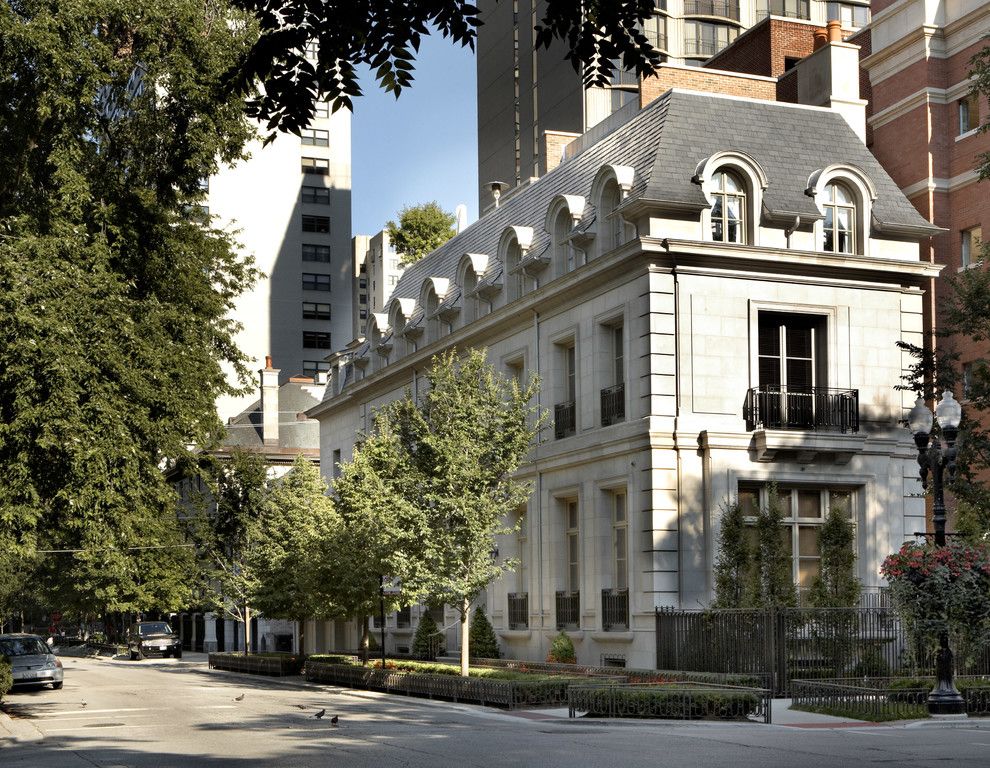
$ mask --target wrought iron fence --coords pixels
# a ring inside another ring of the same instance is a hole
[[[509,629],[514,630],[528,629],[528,593],[508,593],[508,623]]]
[[[625,400],[624,383],[620,383],[613,386],[605,388],[600,391],[601,416],[601,425],[606,426],[620,422],[625,419]]]
[[[628,589],[602,589],[602,628],[606,631],[623,631],[629,629],[629,594]]]
[[[935,677],[922,679],[881,677],[858,679],[839,679],[826,681],[792,680],[791,693],[794,708],[825,713],[837,713],[873,721],[922,718],[928,717],[927,698],[935,683]],[[967,713],[974,716],[990,715],[990,681],[981,676],[958,676],[955,681],[964,699]]]
[[[567,628],[574,629],[579,628],[580,594],[578,591],[572,592],[558,591],[555,595],[555,607],[556,625],[557,629],[563,629]]]
[[[684,0],[684,16],[702,15],[707,16],[715,16],[740,21],[740,5],[738,0]]]
[[[900,674],[926,675],[934,670],[934,658],[906,631],[895,611],[880,607],[862,608],[784,608],[753,610],[730,609],[716,611],[660,609],[656,615],[657,667],[663,669],[765,675],[777,695],[788,695],[792,679],[802,680],[853,677],[858,679]],[[958,672],[968,674],[990,674],[990,651],[972,652],[962,649],[957,654]]]
[[[558,439],[574,434],[576,430],[576,405],[574,401],[556,404],[554,408],[554,422],[555,438]]]
[[[743,415],[751,429],[759,428],[792,430],[810,430],[840,432],[859,432],[858,390],[820,387],[801,387],[774,385],[762,385],[748,390]]]

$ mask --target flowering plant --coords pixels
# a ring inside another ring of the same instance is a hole
[[[881,574],[889,581],[891,595],[898,612],[913,631],[935,638],[942,631],[957,632],[977,642],[987,642],[990,638],[990,549],[985,545],[971,545],[956,541],[942,546],[907,542],[897,552],[887,556],[881,567]]]

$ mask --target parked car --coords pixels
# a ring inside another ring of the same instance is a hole
[[[127,644],[131,660],[137,660],[145,656],[159,654],[163,657],[181,658],[182,654],[181,638],[175,634],[168,623],[160,621],[149,621],[132,624],[128,634]]]
[[[61,662],[55,655],[51,646],[39,636],[26,633],[0,634],[0,655],[10,661],[14,687],[49,684],[56,690],[63,687],[63,667]]]

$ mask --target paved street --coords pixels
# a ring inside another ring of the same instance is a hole
[[[11,718],[0,715],[0,764],[6,768],[99,768],[169,766],[223,767],[256,765],[295,768],[323,766],[385,767],[556,766],[678,766],[799,766],[805,768],[883,764],[986,766],[990,747],[990,721],[968,721],[952,725],[924,723],[889,726],[826,722],[795,713],[780,714],[779,725],[570,720],[561,711],[508,713],[471,706],[401,698],[287,681],[208,671],[202,656],[188,656],[182,660],[65,659],[65,688],[60,691],[42,690],[11,694],[4,705]],[[327,715],[321,722],[312,715],[324,707]],[[329,723],[331,715],[340,715],[337,728]]]

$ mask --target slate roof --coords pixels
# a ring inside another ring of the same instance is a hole
[[[703,207],[707,204],[699,185],[691,181],[699,163],[716,153],[729,150],[746,153],[762,166],[769,182],[763,198],[766,206],[773,212],[821,217],[812,199],[804,193],[814,171],[839,163],[855,166],[871,179],[878,193],[873,205],[873,217],[883,226],[930,228],[838,112],[827,109],[674,89],[647,106],[635,116],[525,188],[503,197],[501,205],[420,261],[406,268],[391,297],[418,300],[424,280],[430,277],[450,278],[454,287],[458,265],[464,253],[481,253],[490,255],[488,273],[502,269],[497,257],[499,239],[508,226],[530,226],[534,232],[530,257],[544,252],[551,243],[544,226],[549,205],[557,194],[584,195],[587,204],[580,226],[587,226],[596,214],[590,190],[598,171],[606,164],[630,166],[636,171],[628,200],[639,198]]]
[[[279,387],[279,442],[276,450],[318,450],[320,445],[319,438],[319,422],[311,419],[299,420],[296,416],[322,401],[311,389],[318,393],[323,388],[315,385],[290,380]],[[231,418],[226,426],[227,435],[222,445],[226,448],[239,447],[259,451],[270,450],[263,443],[261,402],[260,398],[239,414]]]

